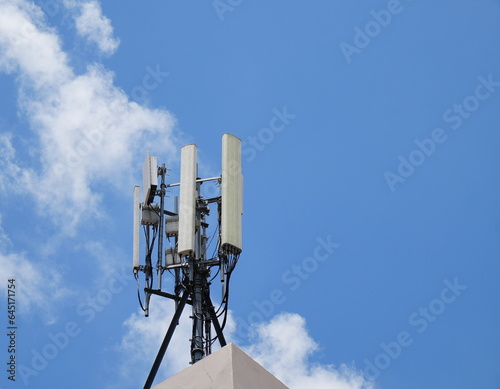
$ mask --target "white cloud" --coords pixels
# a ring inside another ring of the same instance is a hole
[[[144,317],[142,310],[131,315],[124,323],[125,331],[121,343],[116,349],[121,357],[117,362],[120,366],[111,368],[121,375],[115,381],[116,387],[111,385],[107,389],[139,387],[144,384],[175,312],[175,305],[173,301],[157,296],[151,296],[150,317]],[[192,313],[191,305],[186,305],[182,316],[173,336],[156,377],[156,382],[161,382],[191,365],[190,340],[192,336],[192,321],[189,317]],[[234,332],[234,321],[229,313],[226,328],[227,333]],[[217,341],[212,347],[212,352],[218,350],[220,346]]]
[[[0,286],[3,295],[6,296],[7,280],[11,279],[15,279],[17,308],[24,315],[25,315],[35,310],[39,313],[46,324],[53,324],[57,319],[54,308],[57,303],[70,295],[70,291],[61,286],[61,275],[57,268],[52,267],[48,268],[42,263],[38,263],[37,266],[33,265],[30,260],[26,257],[26,253],[16,253],[11,250],[12,243],[0,224],[0,279],[4,281]]]
[[[39,89],[49,86],[55,86],[72,75],[67,63],[67,56],[62,52],[59,37],[45,25],[43,12],[35,5],[22,0],[9,1],[3,0],[0,4],[0,69],[10,73],[17,72],[23,81],[31,83],[34,88]]]
[[[252,344],[242,349],[291,389],[313,388],[318,389],[373,389],[374,385],[364,379],[361,372],[345,364],[338,367],[331,365],[324,365],[314,362],[310,358],[318,348],[317,343],[309,336],[305,324],[305,319],[297,314],[283,313],[274,317],[270,321],[253,326],[252,331],[255,335]],[[118,350],[122,356],[120,363],[122,367],[120,382],[124,384],[128,382],[131,387],[144,383],[150,369],[174,311],[172,302],[163,301],[152,305],[154,309],[150,318],[145,318],[138,314],[133,315],[125,321],[126,333]],[[189,341],[192,321],[185,315],[182,320],[167,351],[159,373],[157,382],[161,382],[186,367],[189,360]],[[229,340],[236,330],[231,313],[224,335]],[[130,383],[140,372],[145,372],[139,381]],[[189,306],[184,311],[189,311]]]
[[[0,133],[0,192],[5,195],[9,196],[14,192],[22,190],[16,185],[23,181],[23,172],[21,168],[14,163],[15,153],[16,155],[15,149],[12,144],[12,134],[8,133]]]
[[[142,310],[130,316],[124,323],[126,331],[118,348],[119,353],[123,356],[118,362],[120,367],[116,368],[120,375],[119,380],[114,379],[117,387],[139,387],[144,384],[159,350],[175,310],[174,302],[154,295],[151,299],[150,316],[145,318]],[[161,382],[176,373],[189,366],[191,358],[190,354],[191,322],[189,318],[191,307],[186,305],[183,314],[170,343],[157,376],[157,382]]]
[[[3,143],[9,153],[0,157],[9,169],[3,172],[0,184],[9,181],[16,187],[34,196],[40,212],[65,226],[65,232],[72,233],[84,216],[102,216],[102,193],[94,189],[97,184],[112,185],[116,191],[132,187],[131,177],[132,168],[139,165],[146,149],[166,157],[175,157],[174,137],[173,133],[174,119],[170,113],[164,110],[146,108],[129,99],[125,92],[114,85],[112,72],[97,64],[89,64],[85,74],[76,74],[68,63],[67,55],[62,49],[60,40],[55,31],[47,26],[42,12],[36,5],[23,0],[7,1],[0,0],[0,71],[16,75],[19,88],[19,105],[21,113],[26,117],[39,142],[35,156],[27,161],[13,160],[15,151],[9,138],[4,136]],[[92,8],[96,4],[86,3]]]
[[[113,28],[110,20],[102,14],[101,4],[97,1],[78,2],[76,1],[66,1],[65,3],[68,8],[76,9],[77,14],[75,18],[75,23],[77,31],[81,36],[96,44],[101,52],[109,55],[115,52],[119,45],[119,40],[113,36]]]
[[[255,329],[256,337],[253,344],[244,350],[252,357],[291,389],[311,388],[320,389],[373,389],[373,384],[365,380],[360,372],[344,364],[337,368],[331,365],[322,365],[311,361],[310,357],[318,348],[317,343],[309,336],[305,324],[305,319],[297,314],[283,313],[276,316],[268,322],[257,325]]]

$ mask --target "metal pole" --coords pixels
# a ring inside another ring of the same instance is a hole
[[[168,330],[162,343],[149,375],[143,389],[150,389],[152,385],[165,353],[174,332],[183,310],[188,299],[190,293],[188,291],[184,291],[184,292],[170,324]]]
[[[204,322],[205,330],[205,355],[210,355],[211,353],[211,324],[210,317],[208,314],[205,318]],[[206,300],[205,303],[206,305]]]
[[[194,276],[193,306],[193,331],[192,348],[191,352],[192,354],[192,362],[193,364],[197,362],[202,359],[204,355],[203,338],[203,318],[202,295],[202,276],[199,271],[199,269],[195,269]]]
[[[193,329],[191,349],[192,362],[193,364],[202,359],[204,355],[203,338],[203,280],[199,263],[198,263],[201,259],[202,253],[201,214],[197,201],[196,206],[196,219],[200,225],[196,231],[195,242],[195,254],[194,258],[191,258],[193,274],[193,316]],[[201,184],[197,182],[197,199],[200,195],[200,188]]]
[[[179,267],[174,269],[175,279],[175,286],[174,291],[177,296],[179,292],[180,294],[180,287],[179,289],[180,281],[180,271]],[[179,200],[177,196],[175,196],[174,199],[174,212],[178,217],[179,211],[179,204],[178,200]],[[177,247],[178,239],[177,235],[174,239],[175,245],[175,250],[174,255],[177,256]],[[176,300],[175,305],[175,306],[177,310],[178,303]]]
[[[164,163],[160,168],[161,181],[160,186],[160,205],[159,226],[158,235],[159,233],[158,242],[158,254],[157,269],[158,285],[158,289],[161,290],[162,286],[162,281],[163,259],[163,245],[164,217],[164,208],[165,186],[165,173],[166,169]]]

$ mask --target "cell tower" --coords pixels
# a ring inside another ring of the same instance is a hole
[[[181,162],[180,183],[166,184],[167,169],[164,164],[158,166],[157,158],[147,153],[143,169],[143,196],[141,202],[139,185],[134,188],[133,272],[139,283],[139,272],[145,273],[144,303],[139,299],[142,308],[148,317],[151,294],[175,300],[175,311],[144,387],[150,389],[167,348],[186,304],[192,306],[191,364],[195,363],[211,353],[211,346],[217,339],[222,347],[226,345],[223,331],[227,316],[230,278],[242,250],[242,211],[243,177],[241,171],[241,140],[227,132],[222,138],[222,173],[220,177],[199,179],[197,169],[197,145],[191,144],[181,148]],[[207,233],[210,204],[217,204],[217,247],[212,258],[207,257],[208,239]],[[210,297],[210,285],[219,272],[222,288],[222,299],[220,307],[216,311]],[[216,181],[220,187],[220,196],[205,199],[201,194],[202,184],[209,181]],[[179,197],[174,197],[174,208],[171,212],[165,209],[165,199],[171,187],[179,187]],[[173,294],[162,290],[162,279],[165,272],[174,278]],[[140,229],[142,224],[144,231],[145,249],[144,264],[140,260]],[[156,265],[152,265],[155,247],[157,251]],[[170,242],[170,247],[164,249],[164,237]],[[212,338],[212,326],[216,336]],[[216,275],[211,275],[215,267]]]

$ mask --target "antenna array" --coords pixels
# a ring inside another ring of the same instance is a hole
[[[180,183],[167,184],[165,163],[158,167],[157,158],[147,153],[143,168],[143,196],[141,202],[139,185],[134,188],[134,199],[133,272],[139,284],[139,272],[145,273],[144,304],[139,294],[139,303],[148,317],[151,296],[156,295],[175,300],[176,310],[144,387],[150,389],[186,303],[192,306],[191,364],[210,354],[213,343],[218,340],[222,348],[226,343],[223,332],[227,316],[230,278],[242,250],[242,215],[243,177],[241,171],[241,140],[227,132],[222,138],[222,173],[220,177],[202,179],[198,177],[197,160],[197,146],[193,144],[182,147]],[[211,204],[217,204],[217,247],[212,258],[207,257],[208,242],[207,231],[209,225],[207,221]],[[210,278],[214,267],[219,274],[222,287],[221,305],[216,311],[210,296],[210,285],[215,277]],[[205,199],[201,194],[202,183],[215,180],[220,186],[220,196]],[[179,186],[179,198],[174,197],[174,211],[165,210],[165,200],[168,188]],[[173,294],[162,291],[162,279],[165,272],[174,278]],[[145,252],[143,265],[140,260],[140,227],[144,229]],[[167,249],[163,246],[165,236],[171,244]],[[155,247],[156,251],[156,262],[153,266]],[[216,336],[212,337],[212,326]]]

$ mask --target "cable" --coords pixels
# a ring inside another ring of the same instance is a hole
[[[211,284],[213,280],[217,277],[220,272],[220,266],[217,271],[213,277],[208,281],[209,283],[210,284]]]
[[[140,305],[141,309],[145,312],[146,312],[146,309],[144,308],[140,294],[140,285],[139,278],[136,272],[134,275],[134,276],[137,282],[137,288],[138,298]]]
[[[218,231],[218,226],[214,231],[207,246],[206,245],[205,252],[202,254],[205,256],[209,248],[212,243],[212,242]],[[215,255],[215,254],[217,247],[216,247],[212,256],[212,259]]]

